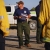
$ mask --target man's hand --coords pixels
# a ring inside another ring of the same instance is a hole
[[[19,18],[22,18],[20,15]]]
[[[14,17],[15,21],[17,18],[15,15]]]
[[[29,13],[28,18],[31,18],[31,15]]]

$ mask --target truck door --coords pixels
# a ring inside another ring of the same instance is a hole
[[[6,6],[5,5],[8,16],[9,22],[10,24],[14,24],[13,14],[12,11],[14,10],[11,10],[11,6]]]
[[[14,18],[14,24],[17,24],[17,19],[15,20]],[[18,6],[14,6],[14,10],[15,9],[14,11],[18,8]]]

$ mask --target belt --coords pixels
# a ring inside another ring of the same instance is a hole
[[[18,23],[23,23],[28,21],[18,21]]]

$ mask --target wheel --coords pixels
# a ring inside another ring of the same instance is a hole
[[[36,21],[32,21],[30,22],[29,23],[30,29],[33,30],[34,28],[34,31],[37,27],[37,22]]]

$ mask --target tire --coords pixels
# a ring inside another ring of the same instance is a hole
[[[35,30],[37,27],[37,22],[35,21],[30,21],[29,24],[31,30]]]

